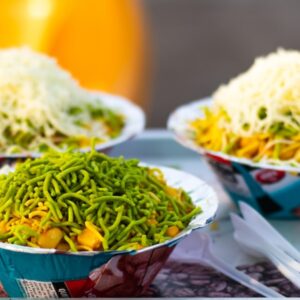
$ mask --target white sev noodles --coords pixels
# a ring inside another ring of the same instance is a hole
[[[59,67],[55,60],[44,55],[36,53],[27,48],[14,48],[0,51],[0,140],[1,148],[7,150],[4,152],[10,152],[4,130],[9,126],[12,133],[20,132],[32,133],[35,137],[27,149],[35,149],[42,143],[48,144],[49,146],[54,147],[52,140],[53,135],[58,131],[68,137],[81,135],[89,137],[98,137],[105,141],[109,138],[104,127],[100,122],[96,122],[91,119],[91,115],[86,106],[90,105],[97,107],[102,105],[101,100],[80,87],[70,74]],[[81,108],[81,113],[72,116],[69,111],[73,106]],[[90,124],[90,128],[85,128],[78,126],[78,122]],[[43,132],[43,136],[38,133]]]
[[[280,50],[265,57],[257,58],[249,70],[233,79],[226,85],[221,86],[213,95],[214,105],[214,109],[223,108],[230,118],[230,122],[220,122],[220,126],[235,134],[242,136],[250,136],[256,133],[262,133],[269,132],[271,126],[276,123],[281,122],[299,131],[300,115],[300,52],[292,50]],[[263,120],[258,117],[259,111],[262,107],[266,110],[266,116]],[[243,125],[247,124],[247,128]]]

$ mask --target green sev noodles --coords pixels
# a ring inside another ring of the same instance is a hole
[[[51,152],[35,160],[28,160],[16,167],[15,171],[5,175],[0,175],[0,241],[10,243],[34,247],[53,248],[70,251],[76,251],[140,249],[154,244],[161,243],[175,236],[188,225],[192,218],[201,211],[200,207],[195,207],[187,193],[182,190],[167,186],[160,170],[147,167],[139,166],[139,161],[134,159],[112,158],[98,152],[82,153],[69,151],[64,153]]]

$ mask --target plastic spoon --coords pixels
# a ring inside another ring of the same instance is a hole
[[[213,253],[213,249],[212,242],[210,236],[204,233],[200,233],[199,238],[201,242],[201,248],[197,248],[200,252],[200,261],[210,266],[252,290],[266,297],[276,298],[280,298],[284,297],[282,294],[278,293],[272,289],[262,284],[253,278],[240,271],[228,264],[218,257]]]
[[[299,273],[300,271],[300,266],[299,262],[292,257],[287,254],[283,251],[267,241],[267,239],[262,235],[260,231],[258,231],[250,225],[247,222],[237,215],[232,213],[231,216],[231,220],[236,234],[239,234],[240,241],[244,241],[249,242],[252,246],[253,251],[254,249],[264,247],[264,252],[268,253],[272,253],[286,265],[290,268]],[[257,253],[252,256],[259,256]],[[298,274],[298,275],[300,279],[300,274]],[[259,251],[261,253],[263,252]]]
[[[243,216],[246,222],[250,225],[259,230],[260,234],[264,236],[265,239],[269,241],[275,246],[279,248],[291,256],[300,263],[300,252],[280,234],[272,225],[255,210],[250,206],[244,202],[240,202],[239,205]]]
[[[300,288],[300,278],[298,272],[297,272],[290,268],[279,259],[278,258],[274,253],[266,251],[263,247],[259,246],[255,246],[255,247],[250,243],[241,238],[238,233],[235,233],[234,236],[235,239],[244,251],[250,255],[256,257],[256,253],[258,252],[262,254],[269,259],[284,276],[290,280],[293,284],[299,288]]]
[[[272,261],[273,263],[282,274],[298,287],[300,288],[300,275],[298,271],[293,267],[295,261],[290,259],[290,257],[285,254],[279,251],[271,245],[265,241],[258,235],[253,231],[251,232],[245,225],[245,221],[236,215],[232,214],[231,217],[234,228],[235,228],[234,237],[237,242],[245,252],[252,256],[257,257],[261,257],[262,255]]]

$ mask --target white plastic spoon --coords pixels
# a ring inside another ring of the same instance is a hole
[[[263,256],[269,259],[277,268],[282,274],[298,287],[300,288],[300,276],[299,272],[295,268],[295,261],[283,252],[278,251],[278,250],[267,242],[260,236],[255,232],[250,230],[244,220],[235,214],[231,214],[231,218],[234,228],[235,228],[234,237],[237,242],[245,252],[252,256],[257,257]]]
[[[210,266],[252,290],[266,297],[275,298],[273,297],[280,298],[284,297],[283,295],[264,285],[253,278],[238,270],[225,262],[213,253],[213,249],[212,242],[210,236],[204,233],[199,233],[198,235],[201,242],[200,244],[202,247],[198,249],[200,256],[200,261]]]
[[[265,236],[261,235],[261,232],[257,230],[257,229],[250,225],[243,219],[235,214],[230,214],[232,223],[236,234],[239,234],[240,242],[244,240],[252,245],[251,249],[255,251],[256,246],[258,248],[263,247],[266,253],[272,253],[282,261],[288,267],[299,273],[299,279],[300,277],[300,266],[299,262],[292,257],[287,254],[276,246],[268,242],[268,240]],[[259,257],[259,253],[252,255]],[[256,251],[261,253],[261,251]]]
[[[258,230],[260,234],[264,236],[264,238],[270,242],[275,246],[281,249],[300,263],[300,252],[289,242],[264,218],[255,210],[250,206],[244,202],[240,202],[239,204],[242,215],[246,222]]]

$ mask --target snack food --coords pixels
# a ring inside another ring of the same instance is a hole
[[[214,220],[218,205],[217,196],[213,189],[199,178],[185,172],[165,167],[159,167],[168,185],[174,188],[188,191],[194,206],[200,206],[202,210],[190,222],[178,235],[163,242],[152,246],[136,250],[131,249],[122,251],[83,251],[73,252],[54,249],[35,248],[0,242],[0,280],[9,297],[46,298],[69,297],[73,298],[84,297],[130,297],[142,295],[154,278],[176,245],[195,230],[205,227]],[[153,169],[157,166],[148,166]]]
[[[204,109],[205,117],[197,118],[190,122],[190,129],[194,135],[194,141],[206,150],[225,153],[240,158],[248,158],[255,162],[263,162],[299,166],[300,158],[300,53],[296,51],[279,50],[275,53],[256,59],[254,65],[246,72],[233,79],[226,85],[220,87],[213,95],[213,105]]]
[[[185,191],[168,186],[164,180],[162,173],[159,169],[140,166],[138,160],[126,160],[122,158],[111,158],[94,150],[86,153],[74,152],[50,152],[40,158],[33,160],[29,160],[17,166],[15,171],[4,175],[0,175],[0,241],[33,247],[52,248],[64,251],[95,251],[139,249],[164,242],[178,235],[181,230],[185,229],[193,217],[201,212],[201,208],[193,204],[191,199]]]
[[[106,142],[119,136],[125,124],[124,116],[118,110],[114,110],[106,106],[100,96],[85,90],[65,71],[58,66],[55,60],[26,48],[0,50],[0,152],[5,154],[29,152],[43,152],[49,148],[64,149],[73,146],[79,148],[90,147],[92,138],[97,138],[97,143]]]

